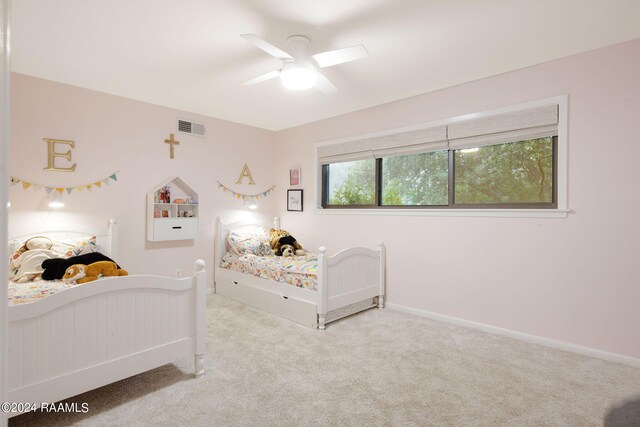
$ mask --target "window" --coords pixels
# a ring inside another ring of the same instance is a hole
[[[448,205],[448,151],[437,151],[435,152],[386,158],[382,158],[381,205],[386,206],[413,206]]]
[[[375,192],[376,174],[376,162],[371,158],[370,160],[363,160],[331,164],[325,166],[324,171],[324,181],[326,186],[325,197],[325,205],[340,206],[373,206],[376,202]]]
[[[449,125],[381,136],[322,147],[318,149],[322,170],[322,208],[473,208],[557,208],[557,187],[558,104],[501,115],[466,121],[457,121]]]
[[[455,193],[454,200],[456,204],[474,205],[525,204],[544,204],[552,206],[554,201],[554,161],[554,138],[546,137],[510,143],[459,150],[455,150]]]

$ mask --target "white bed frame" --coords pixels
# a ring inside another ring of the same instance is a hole
[[[217,217],[215,247],[215,291],[219,294],[305,325],[323,330],[328,323],[372,307],[382,308],[384,304],[385,276],[385,246],[380,242],[376,250],[358,247],[344,249],[332,256],[327,256],[325,248],[320,246],[318,257],[318,282],[317,291],[297,287],[220,267],[220,262],[226,251],[226,237],[229,231],[265,225],[242,221],[225,224]],[[275,217],[273,221],[273,228],[280,228],[279,218]]]
[[[195,357],[195,377],[202,377],[205,348],[206,275],[204,260],[196,260],[194,277],[178,279],[150,275],[107,278],[73,287],[28,304],[9,306],[9,356],[8,401],[27,403],[56,402],[183,358]],[[99,243],[115,261],[125,263],[117,259],[116,244],[117,229],[115,221],[110,220],[107,230],[89,229],[73,226],[66,231],[21,230],[10,238],[40,235],[57,238],[96,234]],[[10,416],[19,415],[13,411]]]

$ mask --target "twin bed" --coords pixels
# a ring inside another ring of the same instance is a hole
[[[321,247],[318,254],[291,258],[286,258],[234,252],[233,243],[229,238],[230,232],[236,235],[255,233],[258,229],[280,228],[279,218],[275,217],[272,225],[244,221],[225,223],[217,218],[215,244],[215,289],[217,293],[299,323],[324,330],[326,324],[372,307],[384,307],[385,247],[381,242],[376,249],[357,247],[344,249],[332,256],[327,256],[325,248]]]
[[[174,278],[146,275],[135,275],[105,278],[80,285],[41,281],[9,285],[9,354],[8,401],[37,404],[19,407],[9,417],[37,408],[39,402],[56,402],[183,358],[194,357],[196,378],[204,374],[203,363],[206,344],[205,319],[207,286],[204,260],[196,260],[194,277]],[[330,257],[322,247],[319,253],[290,258],[229,252],[229,232],[239,234],[265,225],[248,222],[223,223],[218,217],[215,241],[215,291],[220,294],[305,325],[321,329],[328,323],[372,307],[382,307],[384,303],[385,249],[381,242],[377,249],[347,248]],[[10,240],[23,241],[32,236],[46,236],[55,241],[95,236],[95,243],[108,256],[117,261],[117,229],[115,221],[110,220],[107,228],[98,230],[74,225],[68,231],[35,229],[18,230],[10,236]],[[280,228],[279,219],[274,217],[273,228]]]
[[[25,403],[56,402],[183,358],[194,357],[196,377],[203,375],[203,362],[205,347],[206,275],[203,260],[197,260],[193,277],[178,279],[146,275],[135,275],[109,278],[71,287],[53,282],[46,284],[36,282],[19,286],[32,287],[29,297],[20,297],[20,291],[13,292],[13,303],[8,306],[9,328],[9,354],[8,401]],[[115,221],[109,221],[108,228],[100,230],[82,228],[74,225],[70,231],[33,229],[19,231],[9,238],[13,239],[41,235],[60,240],[84,236],[96,236],[97,243],[109,257],[117,260],[117,230]],[[35,407],[23,406],[8,415],[13,416]]]

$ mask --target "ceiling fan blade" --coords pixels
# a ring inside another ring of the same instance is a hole
[[[338,91],[338,88],[326,77],[323,74],[319,73],[318,74],[316,82],[315,87],[322,92],[327,95],[335,93]]]
[[[255,78],[248,80],[242,83],[243,85],[247,86],[252,85],[266,81],[277,77],[280,75],[280,70],[275,70],[277,71],[272,71],[264,74]]]
[[[369,54],[364,45],[358,45],[350,47],[324,52],[312,55],[312,57],[318,64],[320,68],[328,67],[364,58],[368,57]]]
[[[293,60],[292,56],[280,49],[276,47],[254,34],[241,34],[240,36],[260,49],[272,56],[279,59],[284,60]]]

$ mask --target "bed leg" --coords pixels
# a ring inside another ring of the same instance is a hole
[[[197,378],[201,378],[204,374],[204,355],[202,354],[200,355],[195,355],[195,362],[194,360],[195,368],[195,377]]]
[[[379,295],[378,298],[378,307],[379,309],[384,308],[384,297],[383,295]]]
[[[319,315],[318,329],[323,330],[325,330],[326,317],[323,315]]]

